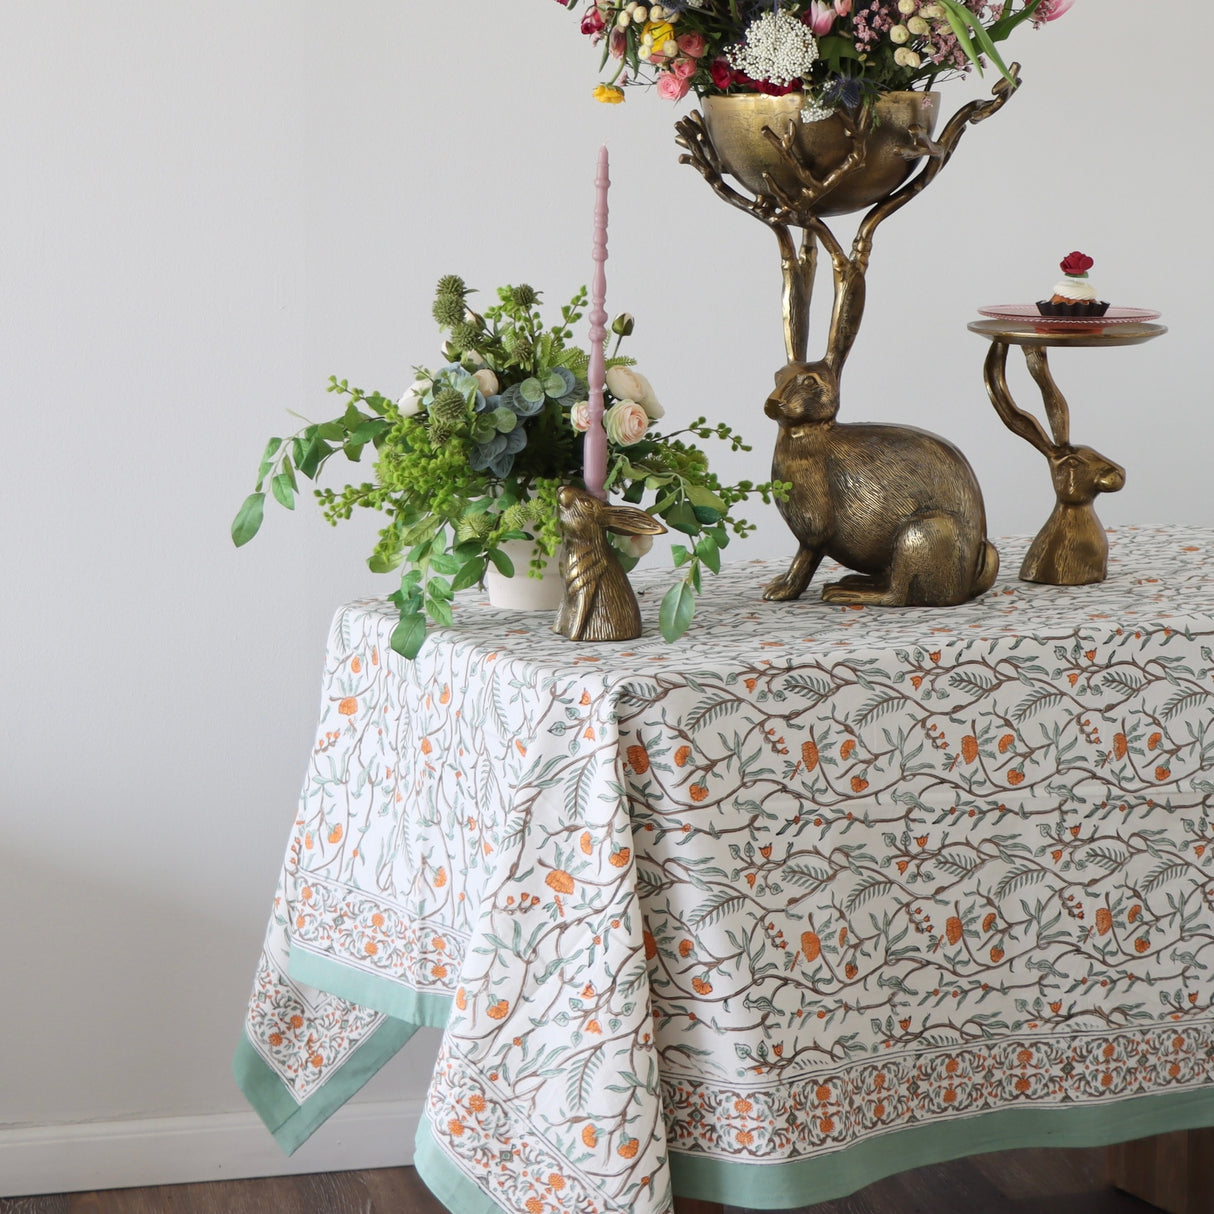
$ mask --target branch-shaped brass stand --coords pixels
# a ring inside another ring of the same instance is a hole
[[[834,305],[826,358],[839,370],[854,342],[863,313],[866,275],[876,228],[930,184],[951,157],[966,129],[999,111],[1019,84],[1019,64],[1009,70],[1015,82],[1000,78],[990,99],[968,102],[950,119],[937,141],[932,141],[924,129],[911,124],[901,154],[909,160],[928,159],[917,175],[874,204],[864,216],[848,254],[818,213],[833,191],[865,165],[873,126],[873,108],[865,108],[855,117],[839,110],[850,145],[841,163],[819,177],[800,150],[792,121],[782,133],[765,126],[761,134],[773,144],[796,186],[793,190],[764,173],[767,190],[747,196],[723,180],[729,170],[716,152],[702,114],[696,110],[676,124],[677,143],[686,150],[679,161],[694,167],[722,199],[771,227],[779,243],[783,284],[783,317],[787,361],[804,362],[808,346],[809,316],[819,241],[830,256],[834,281]],[[791,229],[802,229],[799,243]]]
[[[967,128],[1000,110],[1018,85],[1018,65],[1013,65],[1010,80],[1000,79],[990,99],[969,102],[950,119],[936,142],[929,137],[935,98],[913,93],[887,99],[887,116],[877,128],[872,107],[812,124],[798,124],[796,113],[786,116],[782,132],[756,116],[751,98],[708,99],[709,122],[698,110],[675,125],[684,163],[692,165],[722,199],[771,227],[779,243],[783,284],[783,322],[787,362],[764,409],[780,425],[772,465],[772,478],[792,486],[777,507],[800,544],[787,572],[766,585],[764,598],[787,601],[803,594],[824,556],[858,572],[825,588],[822,598],[836,604],[886,606],[944,606],[963,602],[990,588],[998,572],[998,555],[986,536],[981,490],[965,457],[943,438],[909,427],[837,424],[840,374],[858,333],[865,304],[867,271],[877,227],[929,185],[949,160]],[[810,311],[819,244],[830,258],[834,293],[825,357],[807,363]],[[867,208],[848,253],[822,216]],[[750,187],[749,196],[725,181],[726,172]],[[909,178],[906,162],[925,161]],[[721,102],[730,117],[716,115]]]

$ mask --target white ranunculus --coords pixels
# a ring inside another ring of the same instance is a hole
[[[583,401],[572,406],[570,413],[570,422],[574,430],[584,434],[589,428],[590,422],[588,401]]]
[[[654,540],[653,535],[613,535],[612,542],[621,552],[636,559],[640,559],[652,549]]]
[[[487,397],[495,395],[499,392],[499,382],[495,373],[490,368],[482,368],[473,373],[473,377],[477,383],[479,389],[483,395]]]
[[[413,416],[422,410],[422,398],[432,389],[432,382],[428,379],[423,378],[415,381],[406,391],[397,403],[398,410],[403,417]]]
[[[646,377],[631,366],[616,365],[606,371],[606,383],[611,394],[619,400],[627,400],[636,402],[643,408],[650,420],[656,420],[664,416],[664,410],[658,401],[653,389]]]
[[[609,440],[621,446],[631,446],[641,439],[648,428],[649,418],[644,408],[637,402],[630,400],[620,400],[603,414],[603,424]]]

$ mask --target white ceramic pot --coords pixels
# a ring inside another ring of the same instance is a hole
[[[557,556],[548,559],[542,579],[530,576],[529,567],[535,544],[530,540],[514,540],[502,543],[501,548],[509,557],[515,568],[515,576],[505,577],[490,562],[485,575],[485,584],[490,603],[495,608],[524,611],[556,611],[563,594],[563,582],[559,573]]]

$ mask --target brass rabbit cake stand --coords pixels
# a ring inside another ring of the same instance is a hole
[[[1047,357],[1049,347],[1121,346],[1139,344],[1167,332],[1166,326],[1152,323],[1103,324],[1095,317],[1090,326],[1064,328],[1030,320],[989,319],[970,323],[968,329],[992,341],[984,369],[986,387],[993,405],[1006,426],[1046,456],[1057,499],[1052,513],[1030,546],[1020,570],[1021,581],[1070,586],[1101,582],[1107,577],[1108,538],[1092,504],[1098,493],[1119,491],[1125,483],[1124,469],[1088,447],[1071,444],[1069,408],[1050,373]],[[1005,369],[1009,346],[1022,346],[1029,372],[1041,390],[1050,436],[1033,416],[1016,405],[1008,388]]]
[[[950,159],[966,129],[1001,110],[1019,83],[1016,64],[988,98],[963,104],[933,140],[939,97],[933,93],[890,93],[852,114],[842,110],[824,121],[802,122],[800,95],[704,97],[703,107],[675,124],[683,162],[695,168],[720,198],[769,226],[778,241],[781,259],[786,364],[764,409],[781,425],[771,475],[793,486],[778,508],[800,544],[788,572],[765,587],[766,599],[799,598],[825,555],[858,573],[828,587],[822,596],[835,604],[952,605],[981,593],[994,581],[998,556],[985,538],[985,520],[978,486],[962,454],[943,440],[905,426],[838,426],[839,379],[859,329],[865,302],[865,279],[877,227],[930,184]],[[820,245],[830,259],[834,290],[826,353],[818,362],[807,362],[810,305]],[[863,211],[849,252],[835,236],[823,217]],[[725,180],[726,173],[750,193],[743,193]],[[846,441],[846,461],[836,448]]]

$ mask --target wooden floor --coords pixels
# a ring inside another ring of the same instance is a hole
[[[877,1183],[848,1198],[806,1208],[806,1214],[880,1214],[1149,1214],[1153,1207],[1110,1188],[1105,1181],[1105,1151],[1099,1150],[1029,1150],[992,1154],[919,1169]],[[44,1196],[0,1199],[0,1214],[448,1214],[410,1167],[380,1170]],[[728,1214],[751,1214],[728,1206]]]

